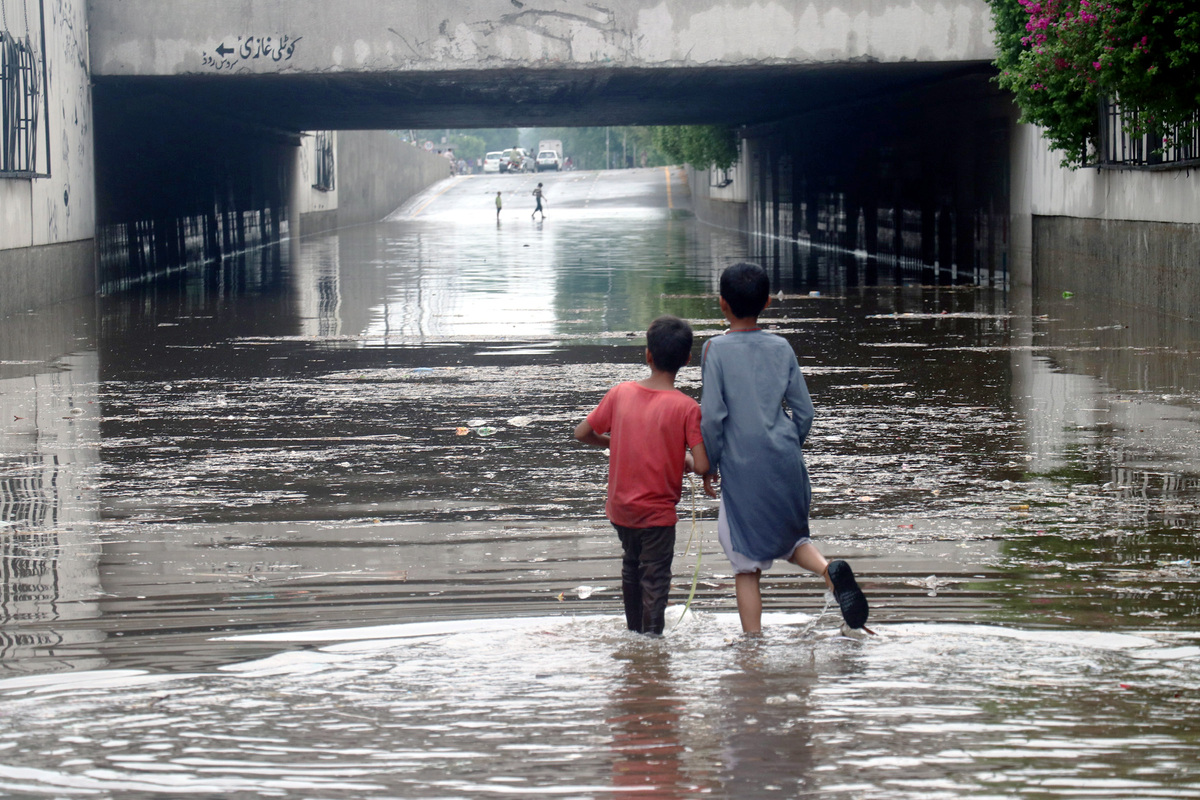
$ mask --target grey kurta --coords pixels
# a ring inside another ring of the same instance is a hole
[[[801,448],[813,422],[814,408],[791,345],[783,337],[760,330],[727,333],[712,339],[704,346],[702,362],[703,389],[701,430],[706,452],[713,468],[719,470],[724,506],[734,550],[756,561],[787,557],[799,539],[807,536],[811,488]]]

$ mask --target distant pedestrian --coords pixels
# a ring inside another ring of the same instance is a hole
[[[495,200],[496,212],[496,216],[497,222],[499,222],[502,205],[502,199],[501,192],[497,191]]]
[[[531,219],[536,216],[539,212],[542,214],[542,218],[544,221],[543,198],[543,185],[540,181],[536,188],[532,191],[532,195],[536,198],[536,207],[534,211],[531,215]]]

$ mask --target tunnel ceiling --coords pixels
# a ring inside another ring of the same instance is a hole
[[[199,119],[212,123],[263,126],[282,131],[335,129],[474,128],[640,124],[762,123],[828,107],[863,103],[969,73],[992,71],[987,63],[865,62],[800,66],[577,69],[539,69],[420,73],[339,73],[257,76],[96,77],[94,91],[98,113],[167,124],[173,119]]]

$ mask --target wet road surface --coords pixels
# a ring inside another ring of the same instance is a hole
[[[778,566],[763,580],[769,630],[763,641],[740,640],[728,568],[716,545],[714,503],[703,498],[682,505],[672,621],[679,616],[701,551],[693,610],[659,642],[622,630],[616,538],[603,518],[605,456],[572,441],[569,432],[614,382],[642,376],[643,329],[661,312],[691,319],[699,344],[722,331],[714,291],[721,268],[748,255],[746,241],[694,222],[682,172],[657,170],[462,177],[438,185],[384,222],[306,239],[104,297],[95,309],[64,308],[7,322],[0,344],[0,530],[4,570],[0,646],[0,796],[575,797],[1200,797],[1200,628],[1196,627],[1200,501],[1200,341],[1195,328],[1064,298],[978,287],[922,286],[884,264],[876,286],[846,282],[862,266],[851,257],[813,250],[796,268],[769,264],[778,297],[764,321],[794,343],[818,411],[807,454],[814,485],[814,530],[825,555],[850,558],[872,602],[873,640],[843,637],[815,579]],[[530,220],[536,181],[546,184],[546,221]],[[687,367],[678,384],[699,397],[699,368]]]

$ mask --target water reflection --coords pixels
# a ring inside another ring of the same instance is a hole
[[[819,583],[781,571],[765,577],[777,629],[763,643],[737,643],[729,572],[715,548],[713,504],[696,503],[702,555],[694,620],[658,643],[629,638],[621,629],[615,541],[603,517],[604,455],[573,444],[568,433],[613,382],[643,376],[641,331],[661,312],[691,318],[701,342],[721,331],[713,288],[721,267],[746,256],[746,243],[650,204],[662,172],[646,171],[636,203],[594,173],[564,176],[544,225],[517,215],[494,226],[493,189],[468,179],[427,210],[180,273],[102,299],[92,341],[64,317],[51,325],[59,344],[0,349],[1,666],[11,673],[108,667],[102,672],[0,683],[13,724],[0,723],[0,788],[63,786],[94,793],[281,792],[294,780],[323,795],[442,797],[566,790],[582,797],[620,794],[929,797],[1059,790],[1046,774],[1081,779],[1109,767],[1092,789],[1145,797],[1193,790],[1198,509],[1196,345],[1188,330],[984,287],[914,285],[905,274],[868,286],[855,258],[810,248],[772,266],[778,296],[765,323],[794,343],[819,412],[809,446],[815,528],[827,552],[855,559],[884,637],[866,643],[837,638],[830,619],[805,629],[823,603]],[[691,561],[678,560],[675,601],[687,594]],[[363,630],[384,623],[423,625],[419,633]],[[699,368],[686,368],[678,383],[698,395]],[[508,176],[512,197],[526,196],[525,177]]]
[[[96,640],[95,632],[72,628],[73,622],[98,616],[99,579],[97,570],[100,548],[92,526],[97,517],[98,430],[101,411],[98,400],[94,313],[91,303],[72,303],[0,320],[0,672],[20,672],[34,667],[25,659],[69,647],[77,650],[74,666],[93,666],[100,662],[85,655]],[[41,667],[64,665],[56,657]]]
[[[0,742],[21,742],[0,751],[0,791],[71,791],[106,797],[230,794],[256,798],[296,792],[331,797],[473,798],[500,795],[793,797],[806,795],[915,799],[1030,793],[1072,794],[1077,784],[1096,794],[1134,798],[1191,795],[1200,787],[1193,758],[1200,649],[1169,636],[1016,630],[977,625],[886,625],[877,639],[862,642],[806,630],[803,616],[767,614],[768,636],[756,642],[735,641],[736,615],[702,613],[662,642],[641,639],[624,631],[620,615],[405,625],[349,632],[348,641],[241,662],[198,674],[114,670],[0,681],[7,716],[0,717]]]
[[[685,705],[682,693],[677,690],[679,678],[670,669],[671,651],[657,643],[634,642],[613,655],[622,665],[614,685],[610,710],[605,720],[611,730],[613,797],[622,800],[644,796],[648,791],[667,800],[690,796],[700,788],[687,777],[684,761],[687,750],[682,741],[682,716]]]

